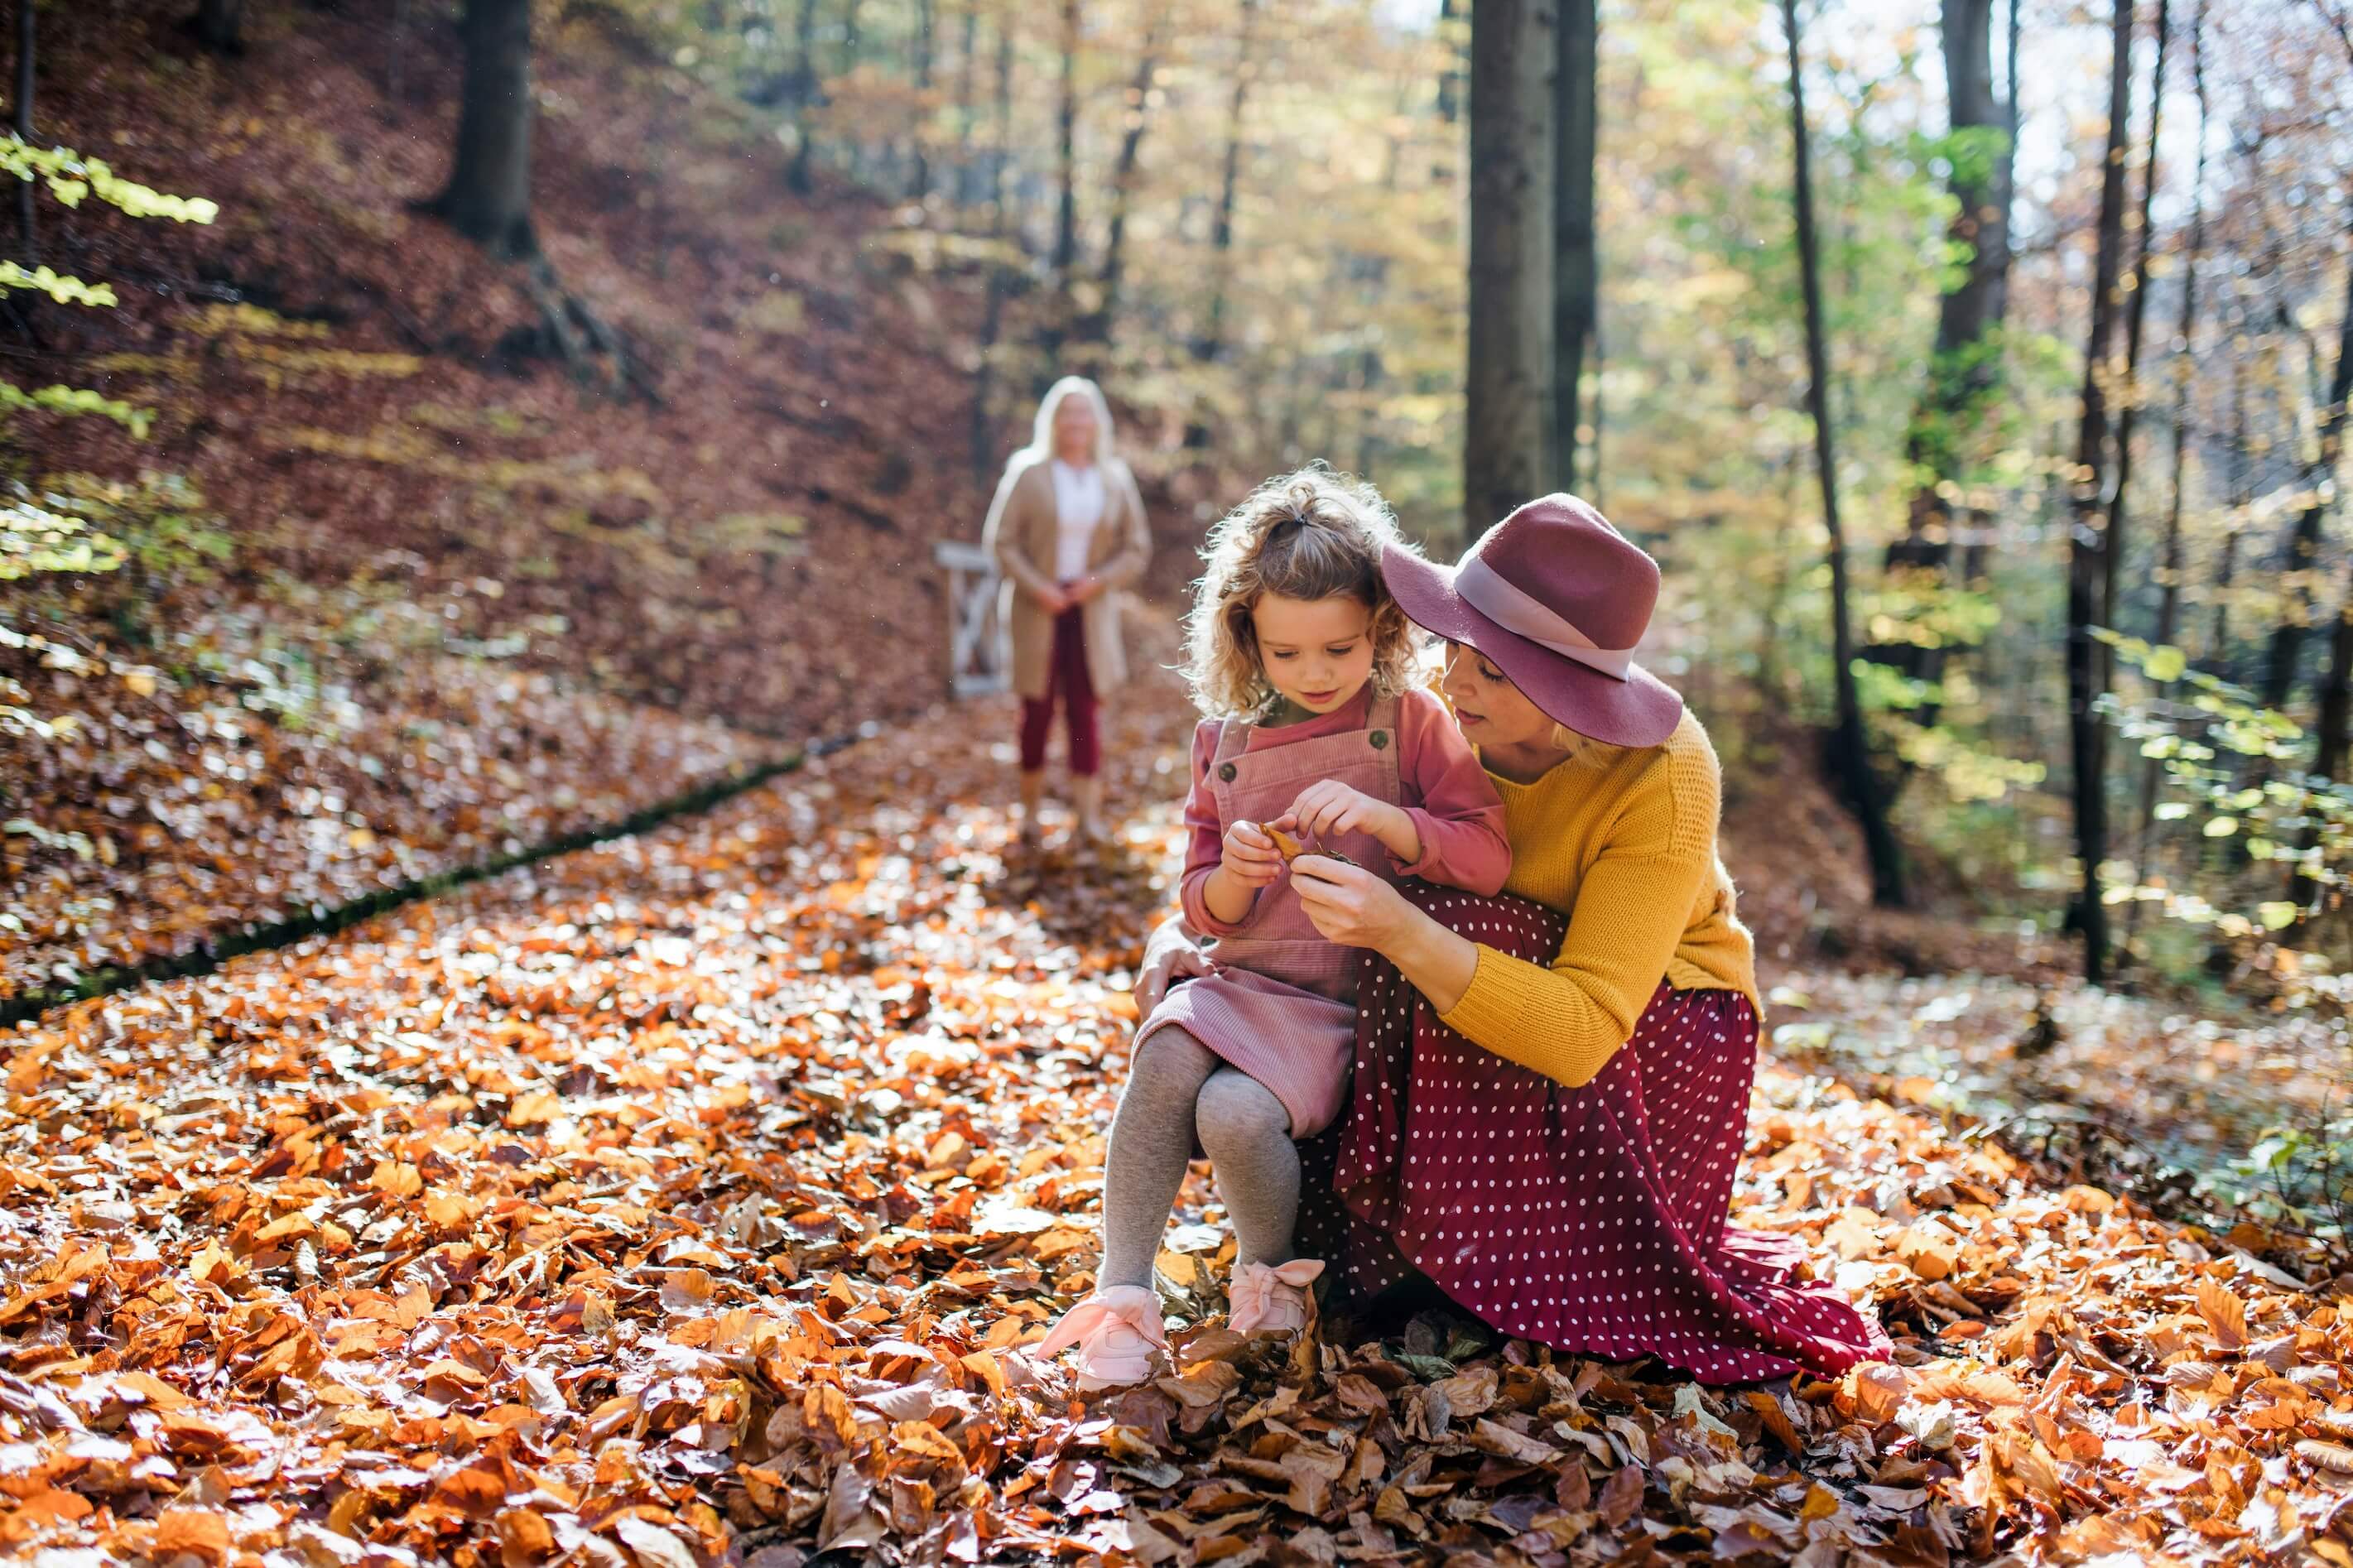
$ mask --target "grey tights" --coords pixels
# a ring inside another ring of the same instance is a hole
[[[1196,1134],[1210,1160],[1238,1240],[1238,1262],[1279,1264],[1289,1260],[1299,1204],[1301,1165],[1290,1135],[1288,1113],[1270,1089],[1224,1062],[1182,1029],[1166,1026],[1139,1047],[1109,1141],[1103,1205],[1103,1250],[1097,1288],[1151,1285],[1153,1262],[1183,1180]]]

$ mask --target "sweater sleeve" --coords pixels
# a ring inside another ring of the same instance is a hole
[[[1240,930],[1241,926],[1219,921],[1208,908],[1204,884],[1221,863],[1225,826],[1207,779],[1222,728],[1219,720],[1204,720],[1197,725],[1192,752],[1193,782],[1185,804],[1183,820],[1187,832],[1186,864],[1181,878],[1181,905],[1187,920],[1198,932],[1209,936],[1227,936]]]
[[[1713,867],[1720,787],[1711,757],[1669,752],[1645,774],[1580,881],[1562,948],[1549,967],[1511,957],[1482,943],[1472,985],[1442,1021],[1480,1047],[1574,1089],[1598,1075],[1630,1037],[1672,961]]]
[[[1512,862],[1501,798],[1442,700],[1425,689],[1406,692],[1398,710],[1398,760],[1406,798],[1404,808],[1414,823],[1421,856],[1410,863],[1390,857],[1398,872],[1489,897],[1502,890]]]
[[[984,528],[983,543],[1002,574],[1032,597],[1041,597],[1055,585],[1019,546],[1016,495],[1021,480],[1030,470],[1029,465],[1008,465],[993,499]]]

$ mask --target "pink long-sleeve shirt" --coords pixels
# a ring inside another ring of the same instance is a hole
[[[1395,871],[1489,897],[1501,890],[1512,865],[1501,798],[1441,699],[1432,691],[1418,689],[1401,694],[1397,720],[1400,805],[1412,818],[1422,852],[1411,864],[1390,857]],[[1192,783],[1183,817],[1190,834],[1181,886],[1182,908],[1188,922],[1205,936],[1229,936],[1240,927],[1216,920],[1208,908],[1204,886],[1220,862],[1227,823],[1220,818],[1208,774],[1218,746],[1221,721],[1206,720],[1198,724],[1192,749]],[[1369,687],[1341,710],[1289,726],[1252,728],[1244,743],[1245,754],[1366,726],[1372,700]]]

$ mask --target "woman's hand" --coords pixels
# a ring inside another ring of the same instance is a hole
[[[1099,596],[1106,586],[1099,577],[1090,574],[1064,586],[1066,606],[1082,605]]]
[[[1393,886],[1377,874],[1323,857],[1302,856],[1292,863],[1293,884],[1312,923],[1324,937],[1344,946],[1373,949],[1389,961],[1441,1016],[1455,1009],[1470,987],[1479,966],[1479,950],[1473,943],[1442,926],[1411,903]]]
[[[1061,588],[1050,586],[1045,586],[1031,590],[1032,595],[1050,616],[1059,616],[1071,607],[1073,602]]]
[[[1301,790],[1288,815],[1296,820],[1302,832],[1320,840],[1342,833],[1363,832],[1372,836],[1401,860],[1409,864],[1419,858],[1419,841],[1411,818],[1402,808],[1371,796],[1337,781],[1323,779]]]
[[[1324,937],[1341,945],[1391,952],[1418,913],[1390,883],[1376,873],[1322,856],[1303,855],[1292,864],[1293,888],[1311,921]]]

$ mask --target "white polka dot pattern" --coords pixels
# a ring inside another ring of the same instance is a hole
[[[1299,1238],[1304,1255],[1340,1259],[1340,1284],[1352,1296],[1370,1295],[1419,1269],[1458,1302],[1499,1329],[1542,1343],[1622,1361],[1651,1353],[1712,1384],[1784,1377],[1799,1369],[1828,1376],[1892,1350],[1881,1326],[1826,1284],[1801,1278],[1802,1248],[1791,1238],[1736,1230],[1725,1223],[1756,1064],[1757,1024],[1751,1004],[1736,992],[1658,990],[1627,1046],[1590,1084],[1576,1090],[1501,1059],[1448,1029],[1390,965],[1372,960],[1361,980],[1352,1107],[1345,1123],[1305,1151],[1312,1184]],[[1409,884],[1405,891],[1442,923],[1509,953],[1546,961],[1558,951],[1565,921],[1530,902]]]

